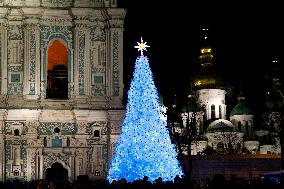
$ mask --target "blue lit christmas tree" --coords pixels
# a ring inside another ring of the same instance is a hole
[[[177,175],[180,176],[184,175],[177,159],[177,153],[174,146],[171,142],[169,134],[166,126],[166,122],[163,118],[163,111],[158,99],[158,94],[153,79],[152,74],[147,57],[143,55],[143,51],[146,51],[146,47],[150,47],[141,39],[141,43],[138,42],[138,46],[134,46],[142,53],[136,60],[134,73],[133,76],[128,93],[128,100],[126,108],[126,115],[122,127],[122,131],[115,148],[114,154],[111,162],[107,179],[110,182],[124,178],[129,182],[139,179],[143,179],[144,176],[148,176],[151,182],[160,177],[164,180],[173,180]]]

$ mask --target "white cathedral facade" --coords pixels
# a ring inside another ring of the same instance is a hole
[[[122,103],[123,91],[123,25],[126,11],[117,7],[117,0],[0,0],[0,163],[0,181],[11,179],[33,180],[45,178],[47,170],[55,163],[60,163],[68,172],[68,180],[74,180],[80,175],[87,175],[92,179],[106,176],[112,152],[120,131],[120,125],[124,115]]]
[[[244,153],[255,154],[281,154],[280,134],[281,118],[284,105],[284,96],[279,87],[281,83],[279,73],[272,73],[271,78],[271,87],[267,94],[264,102],[259,102],[264,104],[263,112],[261,116],[261,120],[255,123],[255,116],[252,110],[246,102],[242,92],[238,97],[239,103],[232,109],[228,117],[226,110],[226,93],[222,79],[214,72],[212,48],[208,44],[208,29],[203,29],[204,39],[204,44],[201,49],[200,62],[200,72],[195,76],[191,93],[189,97],[189,101],[183,108],[180,117],[182,121],[182,126],[174,126],[174,132],[178,132],[180,136],[186,135],[186,127],[192,127],[191,155],[207,154],[209,148],[212,154],[240,154]],[[185,144],[182,153],[187,154],[187,149]],[[274,59],[273,64],[278,63]]]

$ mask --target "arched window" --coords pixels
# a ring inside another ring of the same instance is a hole
[[[222,118],[222,108],[220,104],[219,107],[219,118]]]
[[[99,130],[95,130],[94,133],[94,137],[100,137],[100,133]]]
[[[19,131],[20,130],[16,129],[14,131],[14,136],[19,136]]]
[[[246,123],[246,135],[249,135],[249,124],[247,120]]]
[[[47,147],[47,139],[48,138],[44,137],[44,147]]]
[[[14,171],[14,176],[19,176],[19,171],[17,170]]]
[[[70,137],[67,137],[67,139],[66,143],[67,147],[70,147]]]
[[[241,132],[241,121],[238,121],[238,131]]]
[[[47,98],[52,98],[67,99],[68,97],[68,50],[66,46],[59,40],[55,40],[50,44],[48,49],[47,78],[47,90],[46,92]]]
[[[215,111],[215,105],[213,105],[215,104],[211,105],[211,116],[212,120],[214,118],[216,118]]]
[[[100,173],[97,169],[95,172],[95,176],[100,176]]]
[[[59,133],[60,131],[61,130],[57,127],[55,128],[54,129],[54,133]]]

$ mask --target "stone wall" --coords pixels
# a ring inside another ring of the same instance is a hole
[[[120,132],[120,127],[124,114],[122,102],[123,96],[123,25],[126,11],[117,7],[117,1],[100,0],[0,0],[0,154],[0,180],[15,179],[31,180],[44,178],[46,170],[56,162],[61,163],[68,172],[68,178],[73,181],[77,176],[86,174],[92,179],[106,176],[113,149]],[[49,98],[47,94],[50,84],[49,79],[50,57],[61,56],[66,55],[64,64],[56,62],[65,66],[66,98]],[[65,53],[57,53],[49,49],[55,44],[60,44]]]
[[[68,172],[68,176],[70,180],[74,180],[78,175],[87,175],[92,179],[105,177],[107,173],[109,163],[112,156],[113,147],[120,132],[120,126],[123,120],[124,110],[103,111],[85,110],[37,110],[20,109],[4,111],[1,118],[3,132],[0,134],[1,144],[5,145],[0,147],[1,154],[5,155],[2,157],[4,169],[0,172],[1,180],[14,178],[26,180],[41,179],[45,177],[45,171],[49,168],[56,162],[61,163]]]

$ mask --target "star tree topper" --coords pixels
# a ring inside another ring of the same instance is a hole
[[[138,45],[134,47],[138,49],[138,51],[141,51],[141,56],[143,56],[143,51],[147,51],[147,49],[146,48],[151,46],[146,45],[147,42],[143,42],[143,40],[141,36],[141,42],[137,42]]]

